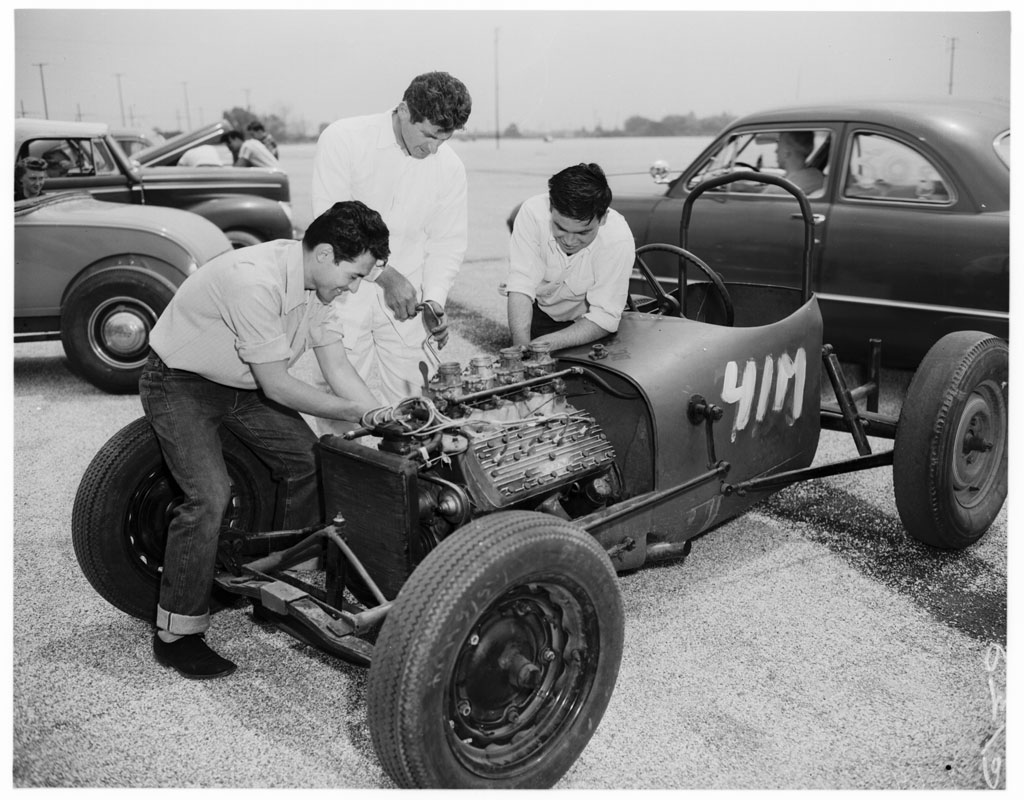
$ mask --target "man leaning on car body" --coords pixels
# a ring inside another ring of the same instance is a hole
[[[230,482],[223,456],[220,430],[229,430],[258,454],[285,483],[285,528],[301,528],[321,520],[314,450],[317,438],[299,413],[355,422],[378,404],[347,359],[334,299],[350,291],[389,255],[388,230],[379,214],[358,201],[336,203],[311,223],[301,241],[282,239],[232,251],[216,257],[186,279],[156,323],[150,337],[152,352],[140,379],[140,400],[160,443],[165,462],[185,495],[168,528],[153,647],[156,660],[189,678],[214,678],[232,673],[236,665],[217,654],[205,643],[220,527],[230,496]],[[292,376],[288,370],[308,348],[313,350],[331,392],[321,390]]]
[[[509,273],[506,285],[508,324],[514,347],[543,342],[556,349],[587,343],[616,332],[626,301],[635,252],[634,238],[622,215],[610,208],[612,193],[602,168],[595,163],[570,166],[548,179],[549,192],[525,200],[515,218],[509,250]]]

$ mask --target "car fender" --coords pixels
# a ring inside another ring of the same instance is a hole
[[[200,215],[214,223],[223,231],[238,229],[247,230],[258,234],[265,240],[269,240],[294,237],[291,219],[279,201],[253,195],[243,195],[239,194],[211,198],[183,207],[187,210]]]
[[[178,269],[166,262],[156,258],[128,253],[106,257],[84,268],[67,284],[61,298],[62,309],[67,298],[74,289],[94,277],[108,271],[129,268],[152,277],[169,288],[172,292],[176,292],[187,276]]]

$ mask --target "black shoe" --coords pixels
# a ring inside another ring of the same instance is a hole
[[[158,634],[154,634],[153,649],[155,658],[161,665],[174,668],[183,676],[190,679],[210,679],[228,675],[235,671],[236,664],[216,654],[205,642],[203,635],[199,634],[186,635],[170,643],[163,641]]]

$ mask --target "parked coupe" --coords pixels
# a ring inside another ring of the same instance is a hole
[[[701,181],[724,173],[745,170],[783,175],[776,153],[781,132],[800,131],[813,143],[806,164],[823,175],[823,186],[807,195],[815,217],[812,287],[819,301],[825,325],[825,340],[853,359],[867,357],[869,336],[883,339],[882,361],[890,366],[915,367],[930,346],[952,330],[973,329],[1009,337],[1010,132],[1008,107],[998,103],[936,101],[795,107],[752,114],[733,122],[674,180],[662,164],[651,169],[659,190],[644,196],[615,193],[613,207],[624,215],[639,247],[649,243],[678,244],[698,255],[727,281],[757,283],[792,282],[803,244],[802,218],[793,196],[753,184],[731,183],[714,190],[712,200],[695,208],[686,243],[680,240],[683,200]],[[678,261],[669,255],[653,253],[648,263],[669,289],[678,283]]]
[[[101,202],[85,193],[62,192],[15,202],[14,227],[14,337],[16,342],[60,339],[72,368],[100,389],[114,393],[137,392],[139,375],[147,357],[149,332],[183,280],[206,261],[232,248],[230,241],[214,224],[197,215],[176,209]]]

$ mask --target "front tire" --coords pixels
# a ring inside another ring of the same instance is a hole
[[[174,290],[153,276],[137,270],[112,269],[88,279],[74,288],[67,297],[61,311],[61,339],[64,351],[73,369],[98,388],[109,393],[130,393],[138,391],[138,381],[149,353],[149,335],[158,318],[173,297]]]
[[[963,331],[946,335],[931,348],[913,376],[898,422],[894,450],[893,480],[896,503],[904,527],[916,540],[941,549],[963,549],[982,537],[1001,510],[1007,494],[1008,368],[1008,345],[1004,340],[981,332]]]
[[[368,718],[374,747],[388,775],[403,788],[540,788],[552,786],[573,764],[594,732],[606,708],[617,677],[623,645],[623,611],[616,575],[606,554],[594,539],[570,523],[538,512],[501,512],[476,520],[445,539],[413,572],[389,613],[376,644],[368,682]]]
[[[153,623],[157,606],[167,528],[175,507],[181,502],[181,492],[164,463],[156,436],[147,418],[137,419],[120,430],[100,449],[84,473],[75,498],[72,519],[72,539],[75,555],[85,576],[96,591],[115,607],[141,620]],[[233,435],[224,433],[224,455],[232,485],[231,499],[224,518],[224,526],[248,531],[273,530],[279,491],[267,467]]]

